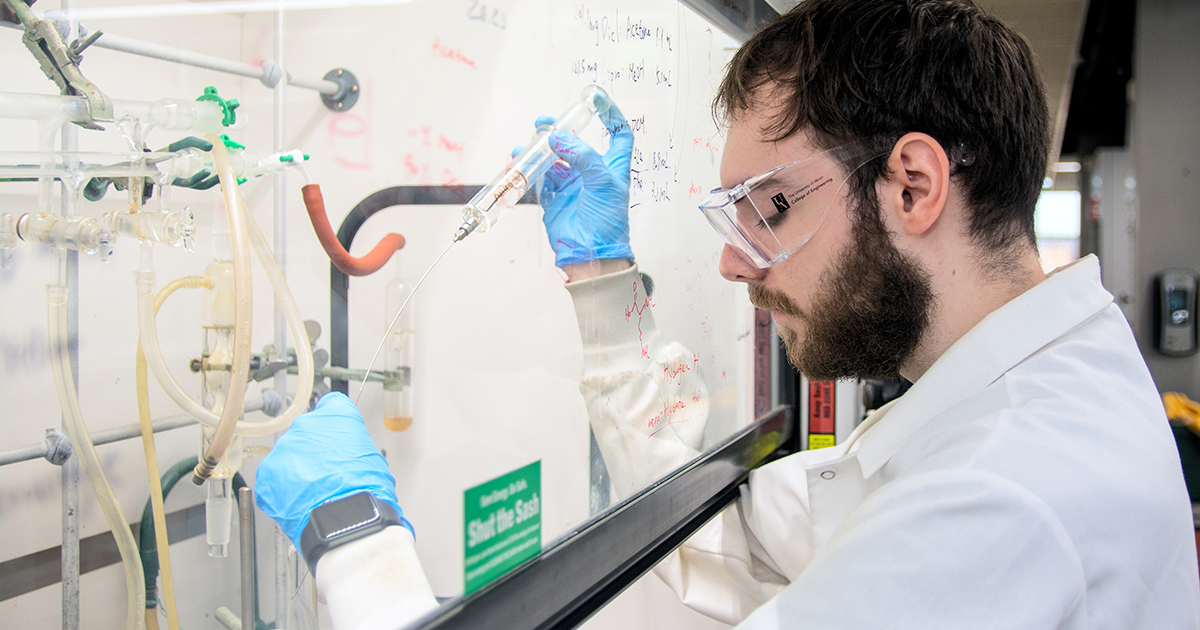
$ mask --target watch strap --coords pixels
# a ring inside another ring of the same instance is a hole
[[[313,509],[300,538],[300,551],[308,566],[311,574],[315,576],[318,561],[329,550],[380,531],[389,526],[403,526],[407,525],[391,504],[376,497],[368,491],[363,491],[325,502]],[[327,521],[342,523],[340,527],[328,531],[320,525]]]

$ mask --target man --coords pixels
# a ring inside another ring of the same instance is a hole
[[[869,416],[843,445],[787,457],[754,471],[739,500],[658,567],[658,573],[686,603],[712,616],[752,628],[1200,628],[1200,586],[1188,499],[1164,411],[1127,324],[1100,284],[1097,263],[1090,257],[1045,276],[1037,259],[1032,217],[1048,155],[1048,114],[1033,56],[1021,36],[965,0],[807,0],[757,33],[735,56],[715,101],[729,128],[721,169],[722,185],[701,207],[728,243],[721,258],[721,275],[749,285],[752,302],[771,311],[796,367],[814,379],[902,375],[915,383],[906,395]],[[620,317],[604,317],[639,284],[627,245],[628,152],[617,112],[604,121],[615,136],[605,157],[561,133],[552,142],[564,161],[548,178],[544,204],[548,231],[577,307],[586,356],[582,387],[593,426],[619,491],[628,492],[694,455],[699,439],[686,424],[650,436],[631,410],[659,401],[673,384],[654,377],[654,367],[682,350],[674,344],[643,349]],[[382,571],[411,598],[401,605],[368,596],[370,614],[409,615],[432,606],[405,529],[392,527],[326,554],[317,577],[332,610],[351,588],[364,588],[366,570]],[[387,496],[392,482],[376,462],[351,489],[326,472],[300,492],[280,481],[295,438],[311,432],[301,419],[259,469],[259,499],[295,540],[318,504],[356,488]],[[327,419],[357,416],[347,401],[325,399],[314,413]],[[375,452],[359,421],[337,424],[367,455]]]

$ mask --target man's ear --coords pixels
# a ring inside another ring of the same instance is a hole
[[[929,135],[915,132],[906,134],[897,141],[888,159],[892,177],[884,181],[881,192],[881,202],[885,211],[907,236],[917,235],[926,233],[942,214],[949,196],[949,164],[947,154],[941,145]]]

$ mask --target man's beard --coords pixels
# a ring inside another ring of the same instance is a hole
[[[798,371],[815,381],[849,378],[894,378],[919,345],[928,326],[934,298],[928,274],[921,265],[896,249],[880,215],[877,201],[871,200],[875,208],[862,208],[853,214],[853,241],[840,254],[834,265],[823,272],[808,313],[802,312],[786,294],[754,284],[749,285],[750,299],[758,308],[783,312],[805,326],[802,340],[796,330],[778,325],[778,331],[785,344],[789,360]]]

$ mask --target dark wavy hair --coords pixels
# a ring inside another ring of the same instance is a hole
[[[1049,117],[1041,74],[1027,41],[1018,33],[968,0],[805,0],[791,11],[767,23],[740,48],[730,63],[713,102],[714,116],[721,122],[760,105],[773,114],[763,133],[776,141],[804,131],[824,149],[855,140],[885,154],[905,132],[924,132],[938,141],[950,156],[953,180],[960,185],[969,210],[968,232],[989,262],[1003,266],[1027,246],[1036,246],[1033,213],[1046,170],[1050,141]],[[860,201],[875,199],[875,183],[887,173],[885,161],[876,159],[854,174],[850,188]],[[848,172],[858,164],[842,164]]]

